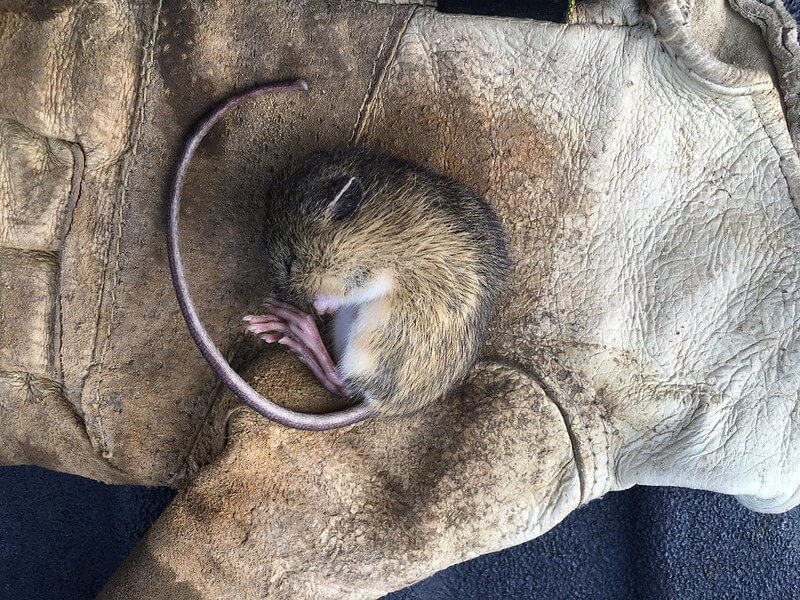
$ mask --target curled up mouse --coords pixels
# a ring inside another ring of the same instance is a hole
[[[273,293],[260,314],[244,317],[246,330],[270,343],[279,343],[291,349],[327,390],[334,394],[367,403],[379,415],[408,415],[442,398],[463,380],[479,357],[492,316],[494,301],[508,271],[509,261],[503,228],[489,204],[473,189],[429,169],[370,149],[352,147],[311,155],[286,176],[267,203],[266,242],[267,273]],[[323,316],[330,319],[331,347],[327,349],[316,322]]]

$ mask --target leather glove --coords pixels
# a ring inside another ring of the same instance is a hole
[[[4,463],[30,462],[112,481],[183,484],[184,489],[107,587],[105,597],[375,598],[457,562],[536,537],[593,498],[637,484],[689,486],[732,494],[757,511],[786,511],[798,503],[797,247],[798,243],[797,57],[791,21],[780,6],[740,0],[732,10],[712,3],[594,3],[577,6],[573,25],[442,15],[425,6],[353,2],[340,7],[158,6],[74,7],[12,17],[18,27],[3,29],[2,147],[6,164],[3,267],[5,302],[2,366]],[[170,165],[191,119],[238,84],[272,75],[305,75],[313,86],[308,97],[276,98],[243,107],[215,131],[198,155],[185,193],[184,244],[190,280],[207,327],[258,389],[291,406],[322,407],[331,402],[290,355],[259,348],[233,334],[237,320],[263,296],[255,221],[266,164],[279,169],[298,153],[351,139],[424,162],[474,186],[496,206],[509,234],[515,273],[502,295],[485,358],[451,399],[414,418],[370,422],[327,434],[296,432],[267,423],[220,392],[185,333],[166,274],[162,202]],[[66,49],[78,39],[87,47],[60,66],[19,58],[20,48]]]

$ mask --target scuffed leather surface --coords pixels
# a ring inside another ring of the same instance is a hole
[[[59,307],[51,296],[46,309],[61,316],[61,340],[56,361],[62,363],[65,398],[83,420],[91,445],[109,464],[108,474],[74,469],[77,474],[150,484],[176,484],[196,461],[207,462],[209,443],[198,433],[212,412],[218,389],[185,329],[168,276],[165,251],[164,200],[172,165],[188,128],[214,101],[247,84],[300,73],[312,81],[315,91],[303,104],[288,98],[267,99],[246,108],[212,132],[193,163],[194,177],[187,181],[183,241],[192,286],[207,325],[224,349],[232,345],[241,315],[254,308],[265,293],[264,276],[259,270],[256,220],[264,181],[292,157],[322,145],[347,141],[378,61],[385,59],[411,8],[383,9],[368,3],[350,3],[344,11],[312,3],[215,6],[204,3],[129,3],[117,1],[64,3],[26,13],[15,5],[3,13],[0,115],[54,138],[68,140],[86,155],[80,190],[61,255]],[[34,431],[41,415],[22,399],[7,408],[18,415],[14,430]],[[33,462],[61,470],[71,451],[57,431],[43,442],[59,460]],[[225,130],[245,114],[247,122],[242,135],[228,135]],[[25,460],[0,449],[0,462],[15,463]],[[54,423],[61,420],[59,405],[46,406]],[[366,30],[356,25],[366,20],[374,25]],[[248,27],[230,27],[231,18]]]
[[[102,376],[108,331],[106,319],[113,306],[113,275],[122,207],[126,201],[126,187],[140,106],[140,66],[147,53],[147,20],[152,18],[151,8],[137,4],[10,2],[0,8],[0,130],[3,162],[0,182],[2,247],[3,345],[12,349],[0,355],[2,405],[0,463],[28,462],[111,481],[140,481],[134,472],[126,473],[109,464],[105,436],[125,421],[119,418],[107,428],[95,418],[100,399],[93,383]],[[118,396],[102,399],[103,404],[114,403]]]
[[[433,571],[493,549],[510,546],[541,534],[561,519],[579,502],[579,486],[565,425],[559,412],[530,377],[505,364],[483,363],[472,380],[451,401],[421,418],[370,423],[342,431],[302,434],[269,424],[249,411],[241,410],[229,424],[229,443],[221,459],[198,475],[191,487],[182,492],[107,587],[103,597],[114,598],[137,594],[157,598],[237,598],[262,596],[272,598],[374,598],[427,576]],[[318,392],[317,383],[305,378],[300,383],[290,357],[281,355],[253,366],[257,371],[277,362],[269,377],[254,377],[260,389],[281,401],[306,405]]]
[[[421,158],[473,184],[494,201],[512,233],[516,269],[491,349],[538,371],[566,415],[576,439],[587,498],[636,483],[684,485],[762,498],[747,502],[765,508],[774,500],[776,509],[798,492],[798,416],[785,391],[798,389],[796,320],[798,221],[793,201],[797,156],[787,148],[781,157],[767,129],[780,122],[777,93],[770,87],[755,95],[731,87],[730,96],[719,98],[703,82],[681,81],[681,65],[642,29],[613,29],[601,36],[592,28],[537,25],[536,34],[489,20],[461,27],[444,17],[421,13],[412,21],[375,102],[367,109],[363,139],[391,151]],[[591,56],[575,50],[590,47],[602,38],[604,54]],[[510,80],[474,67],[492,63],[494,73],[516,73]],[[778,447],[784,451],[763,461],[758,450]],[[459,152],[469,139],[470,155]]]
[[[65,388],[65,374],[70,367],[62,351],[65,335],[61,308],[68,303],[69,276],[63,270],[69,258],[63,241],[72,226],[78,191],[84,171],[84,155],[78,145],[38,134],[11,119],[0,119],[0,200],[3,209],[0,215],[0,344],[0,434],[3,440],[0,461],[11,464],[32,462],[97,478],[123,481],[129,478],[110,467],[95,450],[87,433],[80,407],[72,404]]]
[[[50,421],[54,431],[37,438],[37,454],[13,443],[0,448],[4,462],[32,462],[111,480],[188,484],[110,584],[105,597],[376,597],[456,562],[537,536],[585,501],[635,484],[682,485],[730,493],[758,511],[788,510],[799,502],[797,330],[798,168],[785,69],[796,46],[768,43],[746,52],[720,34],[696,41],[716,9],[696,10],[654,0],[646,12],[626,1],[582,5],[572,25],[438,15],[426,7],[365,2],[321,3],[310,1],[287,4],[89,4],[8,15],[0,36],[4,49],[40,48],[41,63],[4,58],[0,116],[21,128],[32,149],[62,139],[56,166],[22,152],[54,191],[30,196],[56,225],[55,249],[35,265],[28,247],[9,246],[3,278],[37,271],[37,312],[4,314],[2,331],[35,331],[23,353],[2,354],[2,370],[45,378],[61,388],[36,404],[21,393],[2,396],[17,421],[4,435],[14,440]],[[301,152],[350,140],[368,143],[434,166],[479,188],[497,208],[508,230],[516,270],[502,298],[485,361],[461,391],[429,413],[401,421],[375,422],[321,435],[288,431],[266,423],[221,394],[186,334],[169,285],[163,248],[163,201],[170,168],[187,127],[211,102],[253,82],[298,75],[310,79],[309,95],[264,99],[245,106],[212,133],[194,162],[184,197],[183,245],[192,288],[211,334],[259,388],[290,405],[319,407],[330,402],[289,356],[259,349],[236,335],[237,320],[266,293],[259,261],[259,192],[275,171]],[[101,58],[48,66],[65,44],[80,44],[75,56],[106,56],[115,43],[121,68],[103,70]],[[60,200],[75,178],[75,145],[85,158],[77,200]],[[22,102],[24,75],[50,89]],[[731,16],[731,31],[757,39],[758,30]],[[61,34],[83,28],[85,20],[104,33],[95,37]]]

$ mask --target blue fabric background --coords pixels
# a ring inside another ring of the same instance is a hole
[[[576,598],[587,599],[781,599],[800,598],[800,509],[781,515],[760,515],[743,508],[732,498],[712,493],[672,488],[635,488],[625,492],[611,494],[576,511],[552,531],[528,543],[452,567],[412,587],[388,596],[386,600],[535,600]],[[173,496],[172,490],[109,485],[33,467],[0,468],[0,597],[4,600],[78,600],[91,599]]]
[[[611,494],[576,511],[552,531],[528,543],[452,567],[412,587],[388,596],[386,600],[526,600],[578,598],[586,600],[615,599],[800,599],[800,508],[783,515],[761,515],[749,512],[729,497],[700,491],[663,488],[636,488],[622,493]],[[172,490],[109,485],[33,467],[0,467],[0,600],[80,600],[93,598],[102,585],[173,497]],[[800,0],[784,2],[796,18],[800,15]]]

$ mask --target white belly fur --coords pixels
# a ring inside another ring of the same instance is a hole
[[[376,357],[374,349],[368,347],[365,342],[371,332],[382,326],[389,314],[389,299],[385,296],[373,297],[368,300],[357,304],[350,304],[342,306],[334,315],[333,326],[333,342],[337,363],[341,373],[345,378],[372,372],[376,367]]]

